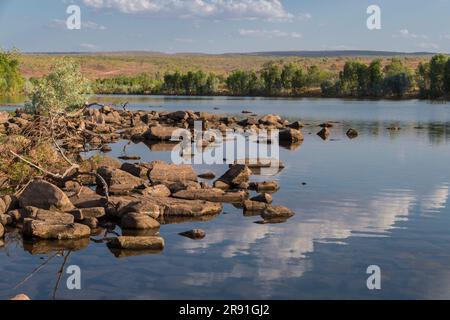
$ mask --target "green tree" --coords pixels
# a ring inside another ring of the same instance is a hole
[[[20,72],[19,67],[18,52],[14,50],[8,52],[0,50],[0,95],[16,95],[22,92],[24,85],[25,81]]]
[[[431,98],[435,98],[442,97],[445,91],[444,85],[444,81],[445,67],[448,60],[448,57],[442,54],[440,54],[433,57],[430,62],[429,73],[430,85],[429,94]]]
[[[27,110],[34,113],[43,114],[59,114],[72,112],[78,110],[84,106],[87,100],[86,94],[90,92],[90,87],[89,82],[82,76],[80,67],[73,59],[65,58],[60,60],[51,68],[51,72],[45,77],[37,81],[28,96],[29,100],[26,104]]]
[[[272,63],[267,63],[263,68],[261,74],[264,81],[265,89],[265,94],[272,95],[276,95],[280,93],[283,87],[282,80],[282,71],[279,65]]]
[[[372,61],[367,70],[367,78],[368,84],[367,91],[366,93],[370,96],[379,96],[382,94],[384,77],[383,76],[382,68],[381,64],[381,60],[377,59],[377,60]]]

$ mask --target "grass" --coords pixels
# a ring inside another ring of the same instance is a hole
[[[266,63],[272,61],[297,61],[306,66],[317,65],[322,69],[337,73],[342,69],[346,61],[354,59],[354,57],[348,58],[343,57],[329,58],[308,58],[290,57],[247,55],[216,55],[194,54],[178,54],[174,55],[155,53],[100,53],[96,54],[64,54],[70,56],[81,64],[83,75],[92,80],[113,77],[120,75],[136,75],[142,73],[153,75],[159,74],[163,75],[167,72],[173,72],[177,70],[184,72],[191,70],[202,70],[206,72],[213,72],[219,75],[226,75],[235,69],[252,70],[258,70]],[[51,65],[63,55],[47,54],[25,54],[20,57],[21,71],[25,77],[42,77],[48,73]],[[406,66],[415,69],[420,62],[429,61],[429,56],[415,56],[411,57],[404,57]],[[361,61],[368,63],[376,57],[359,57]],[[387,64],[390,58],[382,57],[383,64]]]

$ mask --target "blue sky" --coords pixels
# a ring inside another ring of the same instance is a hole
[[[450,52],[450,0],[431,0],[427,1],[411,0],[265,0],[41,0],[0,0],[0,47],[6,49],[16,47],[25,52],[76,51],[118,51],[141,50],[169,52],[201,52],[212,53],[299,50],[374,50]],[[81,7],[82,30],[68,30],[65,26],[67,8],[72,3]],[[381,8],[381,30],[368,30],[366,26],[367,15],[366,8],[374,3]]]

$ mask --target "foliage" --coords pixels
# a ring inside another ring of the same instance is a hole
[[[50,74],[43,78],[36,81],[32,89],[28,94],[29,100],[25,106],[29,112],[41,114],[59,114],[72,112],[77,110],[84,106],[87,100],[85,95],[90,91],[89,83],[83,76],[79,65],[73,59],[65,58],[58,61],[52,68]]]
[[[8,51],[10,52],[0,50],[0,96],[16,95],[21,93],[23,89],[25,81],[20,72],[19,68],[18,51]]]

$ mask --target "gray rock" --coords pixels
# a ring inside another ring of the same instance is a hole
[[[24,190],[19,196],[19,201],[20,207],[24,208],[30,206],[47,210],[54,209],[61,211],[69,211],[75,208],[65,193],[60,189],[54,185],[43,180],[35,180],[30,182]]]

